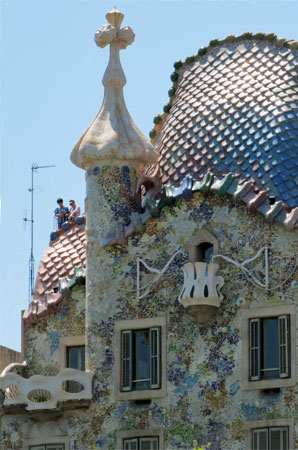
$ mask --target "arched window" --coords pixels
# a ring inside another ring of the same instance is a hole
[[[214,252],[214,247],[212,243],[208,242],[204,242],[196,246],[196,261],[200,262],[204,262],[208,264],[210,263]]]
[[[212,261],[211,260],[212,256],[218,253],[218,242],[216,238],[209,232],[205,230],[197,230],[192,237],[190,246],[189,251],[189,258],[190,262],[204,262],[208,264]]]

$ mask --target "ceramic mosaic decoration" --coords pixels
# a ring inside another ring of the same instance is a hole
[[[274,448],[293,450],[298,448],[298,408],[296,332],[297,328],[297,262],[298,236],[296,111],[297,107],[296,46],[271,36],[269,41],[249,35],[235,43],[234,37],[222,45],[217,41],[197,57],[177,65],[171,103],[156,125],[153,146],[138,129],[126,109],[123,94],[125,80],[118,53],[133,41],[135,36],[130,27],[120,27],[124,16],[115,9],[106,15],[109,23],[96,32],[95,41],[99,47],[110,46],[110,61],[104,76],[105,96],[99,113],[75,145],[71,155],[72,162],[84,170],[86,175],[86,217],[51,235],[49,247],[41,259],[32,302],[23,315],[24,364],[9,364],[0,376],[1,408],[1,450],[95,450],[192,450],[196,445],[214,450],[262,450],[262,441]],[[84,365],[80,358],[72,368],[69,348],[84,349]]]

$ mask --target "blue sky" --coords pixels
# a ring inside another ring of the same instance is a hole
[[[84,172],[71,164],[69,157],[73,145],[98,112],[103,96],[101,80],[108,61],[108,48],[98,49],[93,40],[94,32],[106,23],[105,14],[113,8],[115,2],[70,0],[62,1],[1,1],[1,178],[1,224],[0,335],[0,344],[19,350],[21,338],[21,310],[28,307],[28,264],[30,253],[30,228],[22,229],[22,220],[25,209],[30,215],[30,200],[31,164],[46,165],[55,164],[55,168],[39,170],[35,175],[35,215],[34,252],[36,273],[43,251],[47,248],[53,225],[53,214],[57,197],[62,196],[66,202],[73,197],[83,207],[85,192]],[[120,54],[127,81],[124,92],[128,109],[140,129],[147,135],[152,127],[152,120],[168,101],[168,91],[171,86],[170,76],[175,61],[197,53],[198,48],[207,45],[211,38],[222,39],[230,34],[240,35],[245,31],[274,32],[280,37],[297,39],[298,7],[297,0],[247,0],[118,1],[115,6],[125,14],[123,25],[130,25],[136,33],[135,42]]]

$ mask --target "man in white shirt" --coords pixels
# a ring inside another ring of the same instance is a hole
[[[70,207],[70,211],[69,220],[71,221],[75,221],[76,217],[80,216],[80,207],[77,205],[76,204],[74,200],[70,200],[69,203]]]

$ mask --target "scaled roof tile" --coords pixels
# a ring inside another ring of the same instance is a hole
[[[257,187],[265,187],[269,194],[295,208],[298,204],[298,168],[294,159],[298,154],[298,84],[297,80],[298,62],[298,50],[280,47],[273,42],[253,40],[231,43],[224,43],[210,49],[206,55],[181,68],[173,102],[176,106],[175,115],[179,122],[172,125],[173,107],[159,126],[156,149],[159,156],[156,165],[149,172],[159,169],[161,179],[164,184],[179,185],[187,174],[198,180],[209,170],[217,176],[222,176],[236,166],[240,180],[251,179]],[[186,123],[188,140],[191,144],[185,145],[179,149],[179,156],[172,142],[181,140]],[[231,161],[229,157],[234,155],[237,148],[246,153],[244,158]],[[282,172],[288,177],[285,181],[293,180],[294,184],[281,183],[277,175]],[[206,149],[208,153],[209,161],[204,157],[198,165],[193,163],[199,159],[197,155],[204,155]],[[208,131],[215,141],[205,139],[204,131]],[[166,156],[175,163],[162,164]],[[171,158],[175,154],[184,164],[179,165],[175,159]],[[218,164],[217,153],[222,157],[222,163]],[[281,172],[276,172],[273,168],[281,168]],[[254,161],[248,162],[254,155]],[[281,152],[276,154],[277,147]],[[202,132],[198,133],[198,126]],[[192,109],[188,108],[191,102]]]
[[[56,291],[58,284],[59,278],[73,278],[75,267],[86,266],[86,237],[84,224],[79,226],[75,225],[61,235],[57,240],[50,243],[50,247],[46,249],[41,259],[40,265],[37,274],[35,287],[33,297],[29,309],[24,314],[24,318],[29,318],[40,314],[46,310],[47,306],[44,304],[45,300],[44,296],[47,295],[47,304],[53,304],[60,300],[62,294]]]

